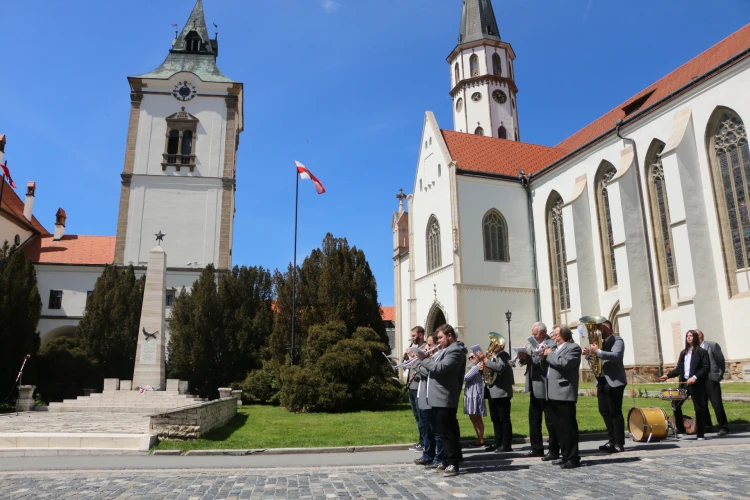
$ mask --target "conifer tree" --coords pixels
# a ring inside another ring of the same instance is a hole
[[[97,363],[106,378],[130,379],[133,375],[135,358],[145,282],[145,275],[137,279],[132,265],[127,267],[107,266],[102,274],[97,280],[92,295],[87,298],[86,309],[77,329],[77,335],[81,345]]]
[[[34,382],[34,358],[39,348],[40,338],[37,330],[42,308],[41,298],[38,291],[35,270],[32,264],[27,261],[22,251],[15,247],[10,248],[6,242],[0,249],[0,385],[0,391],[6,391],[11,386],[17,375],[24,357],[29,353],[32,357],[24,372],[24,382]]]

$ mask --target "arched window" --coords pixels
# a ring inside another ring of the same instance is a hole
[[[604,271],[604,275],[605,289],[610,289],[618,283],[615,259],[614,245],[609,198],[607,189],[607,185],[616,174],[616,168],[610,163],[604,160],[600,166],[595,177],[595,189],[600,241]]]
[[[555,324],[562,323],[564,315],[567,324],[567,312],[570,308],[570,295],[567,268],[567,260],[565,246],[565,237],[562,214],[563,200],[557,192],[553,191],[548,198],[546,212],[550,269],[554,319]]]
[[[725,257],[729,290],[732,297],[738,293],[737,271],[747,271],[750,266],[750,216],[747,205],[750,201],[750,150],[748,146],[747,134],[743,121],[735,112],[727,108],[719,107],[713,113],[706,131],[707,148],[713,179],[713,185]]]
[[[646,156],[647,174],[647,183],[653,236],[656,253],[656,261],[659,279],[662,308],[667,308],[672,304],[669,292],[669,287],[677,285],[677,277],[673,249],[673,242],[668,201],[663,169],[660,155],[666,145],[662,142],[655,139],[650,146]]]
[[[474,133],[475,135],[479,135],[483,136],[484,135],[484,131],[482,127],[480,126],[476,128]]]
[[[440,230],[439,223],[434,215],[430,217],[427,226],[426,238],[427,248],[427,271],[429,272],[441,267],[441,251]]]
[[[502,139],[507,139],[507,131],[505,127],[501,125],[498,130],[498,137]]]
[[[492,57],[493,67],[493,74],[496,76],[501,76],[502,74],[502,68],[501,59],[499,55],[500,54],[494,53]]]
[[[507,224],[503,216],[499,211],[492,209],[485,214],[482,224],[484,248],[484,261],[509,262],[508,234]]]
[[[473,54],[470,58],[470,64],[471,76],[474,77],[479,76],[479,60],[477,55]]]
[[[454,68],[455,85],[457,85],[459,83],[460,79],[460,71],[458,62],[456,62]]]

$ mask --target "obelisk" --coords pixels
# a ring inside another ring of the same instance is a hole
[[[156,235],[158,246],[150,250],[146,278],[138,335],[138,339],[132,386],[134,390],[141,386],[150,386],[162,390],[166,390],[165,355],[166,350],[165,339],[165,307],[167,256],[160,244],[165,235],[160,232]]]

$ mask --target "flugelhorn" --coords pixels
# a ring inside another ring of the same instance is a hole
[[[412,367],[420,359],[415,356],[415,357],[401,363],[395,367],[396,369],[400,368],[404,369],[408,369]],[[426,356],[430,356],[435,352],[440,349],[440,345],[438,344],[430,348],[422,351]]]

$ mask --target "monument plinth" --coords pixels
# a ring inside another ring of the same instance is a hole
[[[166,390],[165,355],[166,350],[165,339],[165,317],[166,271],[167,267],[166,254],[160,245],[150,250],[139,329],[134,372],[132,382],[133,389],[142,386],[148,386],[157,387],[162,390]]]

